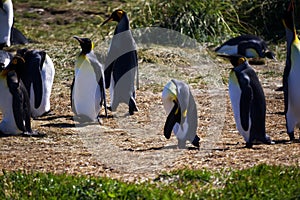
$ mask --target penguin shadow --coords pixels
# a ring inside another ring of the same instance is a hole
[[[48,115],[41,118],[37,118],[33,120],[46,121],[50,121],[58,119],[64,119],[69,121],[73,121],[73,116],[69,115],[56,115],[52,114],[54,115]],[[41,125],[42,127],[46,127],[63,128],[70,128],[75,127],[75,124],[73,123],[62,122],[58,123],[49,123]]]
[[[196,147],[192,147],[190,146],[182,149],[178,148],[178,145],[167,145],[169,146],[153,147],[152,147],[144,149],[135,149],[131,148],[123,149],[123,151],[138,152],[154,151],[165,150],[172,150],[170,149],[177,150],[185,150],[192,151],[196,150],[200,151],[203,150],[207,150],[222,151],[229,150],[229,148],[219,149],[215,148],[217,149],[203,149]]]
[[[26,133],[16,134],[6,134],[0,131],[0,138],[16,137],[27,137],[31,138],[29,137],[42,138],[47,137],[47,134],[35,131],[31,134]]]
[[[252,147],[247,147],[245,143],[242,143],[238,142],[236,143],[225,143],[226,146],[230,146],[232,147],[228,147],[222,148],[225,150],[223,151],[232,150],[248,149],[258,150],[263,149],[259,146],[261,145],[265,145],[267,144],[260,143],[256,142],[258,143],[253,143]],[[242,144],[242,146],[239,145]],[[221,149],[218,150],[221,151]]]
[[[295,140],[290,141],[292,140],[272,140],[276,143],[274,144],[287,144],[300,143],[300,139],[293,139]]]

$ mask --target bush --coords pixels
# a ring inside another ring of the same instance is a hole
[[[176,0],[171,1],[165,0],[149,0],[130,4],[131,7],[132,23],[133,28],[149,26],[156,26],[173,29],[196,39],[200,42],[212,42],[217,43],[236,35],[249,33],[261,36],[267,40],[277,41],[284,38],[285,34],[281,19],[288,2],[284,0],[275,0],[271,1],[255,0],[254,1],[246,0],[239,1],[233,0],[214,0],[208,1],[190,0],[192,1]],[[296,8],[300,6],[299,1],[296,7]]]

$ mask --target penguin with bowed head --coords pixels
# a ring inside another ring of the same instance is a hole
[[[188,85],[180,80],[173,79],[166,84],[164,88],[162,93],[162,97],[163,105],[165,110],[168,115],[164,127],[164,136],[168,139],[170,138],[172,131],[173,131],[178,140],[178,146],[181,150],[186,147],[186,140],[190,141],[195,147],[199,148],[200,139],[197,135],[197,129],[198,123],[197,110],[195,102],[192,94]]]
[[[75,76],[71,88],[71,95],[72,109],[76,116],[79,121],[86,122],[92,122],[98,120],[99,123],[99,113],[102,106],[104,104],[105,114],[107,116],[105,89],[104,75],[103,66],[98,60],[93,50],[94,46],[93,42],[88,38],[82,38],[75,36],[74,37],[80,44],[82,51],[78,54],[75,66]]]
[[[136,45],[129,27],[129,20],[126,12],[121,9],[118,9],[113,12],[109,18],[102,23],[102,26],[110,21],[114,21],[118,22],[117,26],[116,26],[106,61],[105,68],[105,78],[106,88],[110,88],[110,96],[111,102],[110,109],[115,112],[117,108],[120,103],[126,103],[129,107],[129,114],[132,115],[138,110],[136,103],[135,89],[134,82],[137,75],[137,85],[138,83],[138,60],[137,56]]]
[[[284,70],[283,79],[283,83],[284,101],[285,109],[284,111],[286,120],[286,124],[287,132],[291,141],[295,140],[294,131],[295,127],[300,128],[300,93],[299,89],[300,83],[300,43],[296,31],[294,19],[294,1],[290,1],[290,3],[286,12],[283,19],[283,23],[286,31],[287,53],[286,58],[286,65]]]
[[[3,118],[0,124],[0,133],[7,135],[17,135],[21,134],[25,136],[37,136],[40,134],[37,132],[32,130],[31,126],[30,111],[30,104],[28,94],[26,89],[22,81],[19,77],[15,69],[18,68],[19,64],[23,65],[25,63],[24,59],[16,55],[9,64],[4,68],[1,67],[0,72],[0,90],[1,94],[0,103],[0,109],[3,115]]]
[[[17,51],[17,55],[22,57],[25,61],[24,66],[20,66],[17,70],[20,71],[20,77],[24,84],[28,93],[30,98],[31,110],[31,114],[33,118],[35,118],[46,115],[50,112],[50,99],[55,72],[54,64],[49,56],[45,51],[35,50],[30,50],[26,49],[20,49]]]
[[[219,54],[235,55],[240,54],[238,55],[242,55],[247,58],[264,58],[266,57],[270,59],[275,59],[275,54],[271,51],[269,50],[265,41],[257,36],[248,34],[246,35],[241,35],[230,39],[215,49],[215,52]]]
[[[229,77],[229,93],[232,107],[237,128],[239,132],[243,137],[246,142],[246,147],[251,148],[254,142],[261,142],[267,144],[274,144],[270,137],[266,134],[265,122],[266,112],[266,104],[265,97],[263,89],[255,72],[251,67],[245,57],[241,55],[217,55],[223,57],[229,59],[234,68],[231,71]]]

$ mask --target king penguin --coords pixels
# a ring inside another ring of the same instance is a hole
[[[136,45],[130,30],[129,21],[128,17],[125,11],[118,9],[113,12],[109,18],[102,23],[102,26],[110,21],[114,21],[118,22],[117,26],[116,26],[106,61],[105,68],[105,78],[106,88],[110,88],[110,97],[111,101],[110,110],[115,111],[120,103],[126,103],[129,107],[129,114],[133,115],[135,111],[138,111],[135,98],[135,88],[134,83],[135,77],[138,72],[138,60],[137,56]]]
[[[254,35],[246,34],[248,35],[241,35],[234,38],[232,38],[227,41],[220,46],[215,49],[215,52],[219,54],[235,55],[237,54],[242,55],[248,58],[264,58],[266,57],[271,59],[275,59],[275,54],[271,51],[269,51],[266,42],[262,39]]]
[[[98,60],[93,50],[94,46],[93,42],[87,38],[81,38],[74,36],[75,39],[79,42],[82,49],[77,58],[75,66],[75,76],[73,80],[71,91],[71,95],[72,109],[73,111],[81,121],[97,121],[101,107],[104,102],[105,113],[107,117],[105,89],[104,72],[102,64]]]
[[[266,111],[266,107],[265,96],[262,88],[258,78],[255,72],[251,67],[245,57],[240,55],[218,55],[229,59],[234,68],[231,71],[229,77],[229,92],[232,108],[234,115],[236,126],[239,132],[243,137],[246,142],[246,147],[251,148],[254,141],[261,142],[267,144],[273,144],[273,142],[270,138],[266,133],[265,122]]]
[[[13,17],[14,19],[13,12],[13,5],[11,0],[0,0],[0,41],[0,49],[3,49],[3,47],[12,45],[11,44],[11,32],[13,25]]]
[[[20,71],[20,77],[26,88],[30,98],[31,110],[31,114],[33,118],[39,117],[45,115],[50,112],[50,98],[54,79],[55,71],[54,65],[51,58],[45,51],[35,50],[30,50],[26,49],[19,49],[16,54],[21,57],[25,60],[24,66],[19,66],[20,68],[16,70]]]
[[[15,56],[7,67],[0,69],[0,90],[1,94],[0,103],[0,109],[3,115],[3,118],[0,124],[0,132],[4,134],[11,135],[23,134],[24,135],[36,135],[36,132],[32,131],[31,127],[30,114],[30,104],[28,94],[25,87],[23,83],[19,78],[16,71],[14,69],[19,68],[15,65],[24,64],[24,59],[20,57]]]
[[[186,147],[186,140],[190,141],[195,147],[199,148],[199,143],[200,139],[196,133],[197,131],[198,121],[196,105],[192,94],[188,85],[180,80],[173,79],[167,83],[164,88],[162,94],[162,99],[164,108],[168,116],[165,123],[164,128],[164,136],[169,139],[173,129],[173,131],[176,136],[178,140],[178,147],[182,149]]]
[[[285,27],[286,32],[287,50],[286,61],[286,65],[284,70],[283,81],[283,87],[284,95],[285,109],[284,113],[285,113],[287,132],[291,141],[295,139],[294,132],[294,127],[300,127],[300,93],[299,89],[300,81],[299,76],[300,78],[300,43],[296,31],[294,21],[294,3],[295,2],[291,1],[283,19],[283,23]]]

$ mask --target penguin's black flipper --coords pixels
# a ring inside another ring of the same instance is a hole
[[[21,132],[26,132],[26,130],[24,126],[23,115],[24,117],[23,102],[24,98],[21,90],[17,75],[15,71],[9,71],[7,75],[7,82],[9,89],[9,90],[13,97],[13,112],[16,124],[19,130],[23,131]]]
[[[104,71],[103,66],[99,61],[96,55],[91,53],[90,52],[89,56],[88,56],[94,71],[96,75],[96,79],[98,83],[100,89],[100,93],[101,97],[100,105],[101,107],[103,103],[104,104],[105,114],[107,117],[107,108],[106,99],[105,88]]]
[[[240,84],[242,92],[241,91],[240,106],[240,116],[242,128],[246,131],[249,129],[249,125],[250,111],[250,101],[251,101],[253,97],[252,93],[252,89],[251,89],[250,85],[243,83],[241,84]]]
[[[32,81],[34,92],[35,101],[34,106],[37,109],[40,105],[42,101],[43,93],[43,84],[41,74],[41,66],[43,66],[43,62],[41,61],[44,61],[46,56],[46,53],[42,51],[31,51],[27,53],[29,57],[28,57],[27,61],[27,65],[28,69],[31,69],[31,72],[28,73],[32,73]],[[30,88],[29,87],[29,91],[27,87],[27,91],[30,92]]]
[[[21,31],[16,28],[12,27],[11,32],[11,43],[12,45],[23,44],[21,45],[29,43],[28,39],[21,33]]]
[[[71,93],[70,97],[71,107],[74,114],[77,114],[73,101],[73,90],[75,81],[75,77],[74,76],[71,86]]]
[[[181,112],[179,107],[178,106],[177,102],[173,101],[175,105],[174,106],[168,116],[164,126],[164,136],[168,139],[170,138],[173,128],[176,123],[180,123],[181,117]]]
[[[263,47],[265,46],[262,47],[262,44],[252,41],[243,41],[239,43],[238,48],[238,54],[241,55],[246,55],[246,50],[249,49],[254,49],[259,56],[260,57],[264,57],[263,51],[264,51]]]
[[[110,87],[111,77],[112,72],[113,68],[115,62],[113,62],[104,70],[105,82],[105,88],[108,89]]]

